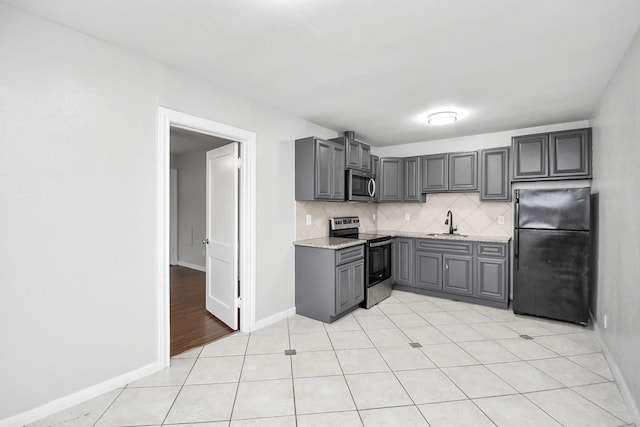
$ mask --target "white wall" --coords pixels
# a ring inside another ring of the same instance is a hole
[[[206,237],[206,151],[195,151],[181,154],[177,156],[178,182],[178,261],[205,268],[205,257],[203,250],[202,240]]]
[[[406,157],[420,155],[477,150],[498,147],[511,146],[511,138],[514,136],[581,128],[590,126],[589,121],[583,120],[584,121],[569,122],[529,128],[516,129],[498,132],[446,139],[383,147],[373,147],[372,152],[377,155],[391,157]]]
[[[156,194],[157,108],[161,106],[257,132],[257,271],[256,320],[260,320],[294,306],[294,139],[306,136],[335,137],[337,133],[255,103],[163,65],[0,4],[0,206],[0,333],[4,350],[0,354],[0,420],[156,362],[157,336]]]
[[[594,158],[594,170],[593,191],[598,194],[597,249],[598,264],[597,273],[597,306],[596,311],[598,328],[608,350],[609,356],[620,376],[623,389],[632,403],[636,424],[640,423],[640,364],[637,359],[640,352],[640,334],[638,330],[640,323],[640,223],[638,217],[640,207],[640,34],[637,34],[618,69],[608,86],[593,120]],[[603,316],[607,314],[607,329],[603,324]]]

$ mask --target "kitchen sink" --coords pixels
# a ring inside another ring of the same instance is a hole
[[[436,236],[440,237],[444,236],[459,237],[467,237],[467,235],[460,234],[456,233],[452,234],[446,233],[428,233],[427,236]]]

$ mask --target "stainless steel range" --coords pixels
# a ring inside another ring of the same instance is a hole
[[[365,240],[365,264],[366,268],[365,281],[365,298],[361,306],[369,308],[390,296],[392,287],[391,266],[392,251],[391,249],[392,237],[387,235],[359,233],[359,217],[355,216],[353,217],[338,217],[330,218],[329,223],[329,235],[332,237],[339,237]]]

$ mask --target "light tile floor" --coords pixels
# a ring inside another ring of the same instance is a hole
[[[630,426],[631,420],[593,332],[589,329],[565,323],[515,315],[510,311],[395,291],[391,297],[370,310],[359,309],[329,325],[296,315],[252,334],[237,333],[172,358],[170,368],[35,423],[34,426],[62,425],[73,426],[149,426],[172,425],[208,427],[270,426],[429,426],[433,427],[534,426],[597,427]],[[286,349],[296,349],[296,355],[284,355]]]

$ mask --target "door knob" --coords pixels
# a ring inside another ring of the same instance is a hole
[[[209,244],[209,239],[207,238],[203,240],[202,243],[204,245]]]

